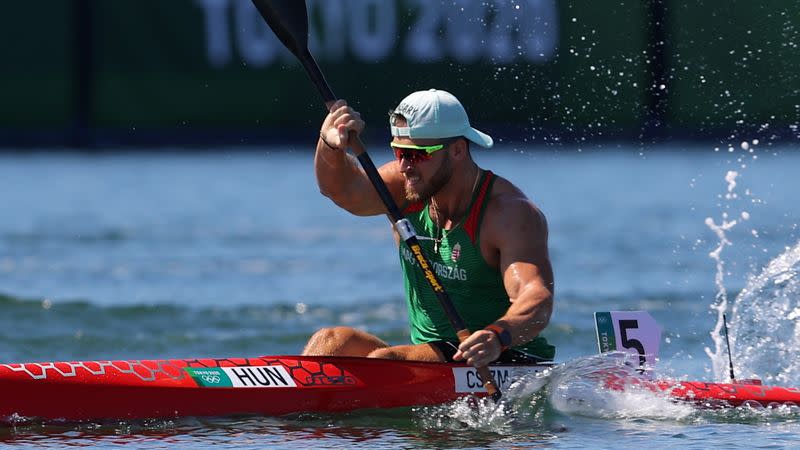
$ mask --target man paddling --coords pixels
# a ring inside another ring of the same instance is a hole
[[[412,345],[391,346],[372,334],[349,327],[323,328],[313,335],[303,351],[307,355],[365,356],[381,358],[433,361],[464,361],[479,368],[495,361],[512,362],[538,362],[552,360],[556,349],[539,335],[548,323],[552,310],[553,276],[547,248],[547,225],[544,215],[509,181],[479,167],[471,158],[471,143],[488,148],[494,144],[491,137],[471,127],[463,106],[451,93],[432,89],[411,93],[390,114],[391,144],[397,159],[382,166],[379,172],[389,191],[417,232],[418,238],[443,285],[472,334],[460,344],[449,321],[407,246],[395,231],[403,272],[410,323]],[[360,135],[365,125],[359,114],[340,99],[334,105],[322,125],[315,155],[315,172],[321,192],[347,211],[362,216],[385,214],[386,208],[356,159],[346,152],[352,132]]]

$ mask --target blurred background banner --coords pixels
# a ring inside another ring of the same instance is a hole
[[[646,143],[677,138],[727,139],[743,133],[756,133],[763,139],[797,139],[800,116],[800,4],[786,1],[536,0],[309,0],[310,46],[336,92],[364,114],[372,138],[387,139],[386,112],[411,91],[434,87],[450,91],[464,101],[474,124],[494,133],[501,142],[552,143],[622,140]],[[267,28],[249,0],[51,0],[45,3],[15,2],[4,5],[0,23],[0,65],[0,145],[9,148],[45,146],[90,147],[121,145],[196,145],[282,143],[313,140],[325,112],[305,74]]]

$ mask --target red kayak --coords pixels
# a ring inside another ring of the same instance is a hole
[[[486,395],[475,369],[465,365],[341,357],[263,356],[254,358],[108,361],[95,361],[0,364],[0,420],[7,423],[30,419],[72,421],[182,417],[193,416],[257,415],[275,416],[305,412],[328,413],[370,408],[391,408],[443,404],[468,395]],[[657,381],[641,381],[646,388],[667,393],[678,401],[689,401],[701,406],[738,405],[748,401],[755,401],[766,406],[772,403],[800,403],[800,390],[756,385]],[[521,377],[546,370],[549,365],[527,366],[490,366],[501,391]]]
[[[800,389],[775,386],[764,386],[757,380],[744,380],[731,383],[715,383],[695,381],[684,381],[658,380],[648,383],[651,390],[666,392],[672,397],[686,402],[690,402],[702,408],[722,408],[732,406],[753,405],[758,404],[762,406],[793,405],[800,405]]]
[[[646,390],[659,394],[665,394],[679,402],[688,403],[703,409],[714,409],[746,405],[757,406],[800,405],[800,389],[775,386],[766,386],[761,384],[760,380],[740,380],[729,383],[720,383],[696,381],[660,380],[652,380],[627,376],[621,376],[609,374],[596,376],[602,378],[606,387],[614,391],[623,391],[633,389]]]
[[[12,364],[0,364],[0,420],[6,422],[31,418],[47,420],[77,421],[108,419],[163,418],[190,416],[217,416],[251,414],[275,416],[304,412],[339,412],[367,408],[387,408],[441,404],[465,395],[485,392],[475,369],[464,365],[337,357],[263,356],[256,358],[63,362]],[[491,368],[501,389],[510,385],[514,378],[526,373],[542,371],[550,366],[504,366]]]

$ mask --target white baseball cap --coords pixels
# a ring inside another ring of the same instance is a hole
[[[469,120],[465,109],[455,96],[443,90],[432,89],[424,91],[417,91],[405,97],[391,113],[390,122],[392,136],[426,139],[438,139],[462,136],[482,147],[489,148],[493,146],[493,139],[488,135],[470,126]],[[394,114],[402,115],[406,120],[408,127],[401,127],[395,126],[393,118]]]

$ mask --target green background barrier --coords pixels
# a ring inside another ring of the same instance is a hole
[[[42,16],[43,5],[35,2],[16,2],[4,4],[0,16],[0,101],[0,128],[34,129],[69,125],[71,119],[74,97],[72,82],[73,59],[71,4],[67,1],[55,1],[48,3],[48,14]]]
[[[707,2],[508,0],[309,0],[311,48],[338,95],[351,101],[362,113],[372,131],[385,133],[386,112],[410,91],[432,87],[449,90],[462,99],[476,125],[504,130],[510,139],[538,142],[623,138],[642,139],[654,125],[664,134],[728,133],[754,125],[785,129],[798,122],[798,88],[800,7],[793,2]],[[0,74],[0,130],[54,130],[84,123],[96,132],[119,133],[121,139],[157,130],[160,136],[220,133],[235,137],[266,131],[270,136],[313,133],[324,115],[318,95],[295,60],[278,43],[249,0],[54,0],[45,16],[36,5],[16,2],[5,6],[0,35],[7,44],[0,51],[5,68]],[[80,50],[75,35],[83,27],[91,27],[91,46]],[[88,17],[73,12],[80,1],[92,8]],[[85,93],[75,87],[88,81]]]
[[[734,0],[723,2],[671,2],[672,7],[668,13],[673,51],[670,75],[672,79],[671,105],[668,117],[674,125],[699,131],[717,128],[726,129],[749,123],[768,136],[788,129],[794,138],[798,139],[797,126],[800,121],[800,3],[780,0],[752,1]]]

